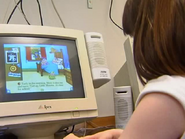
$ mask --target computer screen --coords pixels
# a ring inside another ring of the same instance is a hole
[[[8,37],[0,37],[0,64],[1,68],[0,75],[1,73],[0,79],[4,85],[0,89],[0,101],[21,101],[28,100],[51,99],[79,98],[85,98],[84,92],[82,78],[77,50],[76,44],[74,40],[56,39],[52,38],[20,37]]]

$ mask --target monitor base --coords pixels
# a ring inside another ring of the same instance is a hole
[[[18,139],[55,139],[54,136],[55,135],[50,135],[52,136],[42,137],[38,137],[30,138],[26,138],[18,137]]]
[[[54,133],[55,133],[60,129],[62,125],[57,123],[50,124],[48,123],[49,124],[45,124],[31,125],[24,126],[14,129],[13,128],[10,132],[17,136],[18,138],[19,139],[54,139]]]

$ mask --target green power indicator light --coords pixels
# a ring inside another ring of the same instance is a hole
[[[76,107],[75,110],[78,110],[78,107]]]

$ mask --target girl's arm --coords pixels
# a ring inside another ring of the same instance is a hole
[[[183,134],[185,130],[185,114],[184,109],[180,103],[175,99],[168,95],[160,93],[150,93],[143,98],[139,104],[137,108],[133,114],[126,128],[120,137],[120,139],[176,139],[180,138]]]

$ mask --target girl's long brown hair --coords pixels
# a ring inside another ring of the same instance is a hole
[[[150,80],[158,77],[164,75],[185,75],[185,0],[128,0],[125,6],[123,17],[123,25],[124,33],[130,35],[134,37],[134,55],[135,65],[140,79],[143,84]]]

